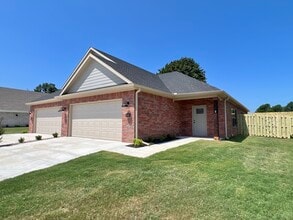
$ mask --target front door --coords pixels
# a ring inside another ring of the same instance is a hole
[[[192,109],[192,122],[193,136],[198,136],[202,137],[207,136],[207,120],[206,105],[202,105],[198,106],[193,106]]]

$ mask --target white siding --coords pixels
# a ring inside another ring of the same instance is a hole
[[[81,104],[72,105],[71,114],[72,119],[71,122],[72,131],[71,134],[73,136],[80,137],[95,138],[121,141],[122,137],[122,115],[121,108],[122,100],[114,100],[112,101],[100,102]]]
[[[10,126],[28,126],[29,122],[29,113],[25,113],[11,112],[0,112],[0,120],[3,119],[2,121],[2,125],[3,127]]]
[[[123,84],[125,83],[125,82],[106,68],[102,65],[95,61],[91,60],[90,60],[88,64],[82,69],[77,78],[69,88],[67,93],[73,93],[78,92],[95,89]]]

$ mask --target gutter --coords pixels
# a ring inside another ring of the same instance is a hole
[[[138,93],[142,92],[141,91],[140,87],[135,93],[135,137],[137,140],[138,136]]]
[[[134,85],[132,84],[122,84],[122,85],[96,89],[92,90],[75,93],[63,95],[56,96],[50,99],[43,100],[37,101],[33,101],[25,104],[28,105],[35,105],[48,103],[55,102],[59,102],[65,100],[77,98],[80,98],[89,96],[100,95],[110,93],[128,91],[134,89]]]

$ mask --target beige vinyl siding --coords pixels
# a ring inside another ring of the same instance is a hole
[[[121,141],[122,137],[122,112],[121,110],[122,100],[113,100],[109,101],[97,102],[92,103],[80,104],[76,104],[71,106],[71,135],[77,137],[95,138],[100,139],[114,140]]]
[[[53,107],[51,108],[37,109],[36,112],[36,118],[35,116],[36,123],[35,121],[36,129],[36,133],[47,134],[51,134],[55,132],[57,132],[60,136],[61,134],[61,128],[62,116],[61,118],[62,112],[58,112],[58,109],[59,111],[60,107]]]
[[[84,66],[79,75],[75,80],[70,88],[69,87],[68,93],[72,93],[85,91],[95,89],[124,84],[125,84],[125,82],[102,65],[97,62],[93,60],[90,60],[88,64]]]

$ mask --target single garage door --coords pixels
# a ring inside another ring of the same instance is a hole
[[[61,134],[61,127],[62,113],[57,111],[61,108],[59,107],[54,107],[50,108],[38,109],[36,111],[36,124],[35,122],[36,128],[36,133],[47,134],[51,134],[55,132],[57,132],[60,136]]]
[[[121,110],[122,100],[114,100],[112,101],[107,101],[91,103],[82,104],[78,104],[72,105],[71,114],[71,135],[77,137],[97,138],[99,139],[116,140],[121,141],[122,137],[122,114]]]

